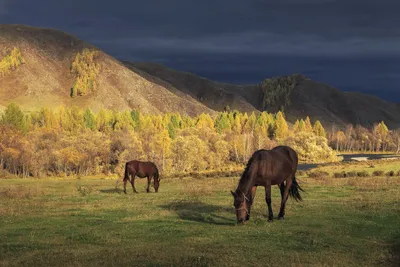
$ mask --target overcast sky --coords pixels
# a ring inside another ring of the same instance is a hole
[[[72,34],[98,47],[117,58],[132,61],[149,61],[158,62],[175,69],[189,71],[216,80],[235,83],[258,83],[268,77],[301,73],[315,80],[330,84],[342,90],[358,91],[376,95],[387,100],[400,102],[400,17],[398,13],[400,9],[400,0],[251,0],[156,0],[130,1],[80,0],[0,0],[0,23],[14,23],[45,27],[57,28]]]

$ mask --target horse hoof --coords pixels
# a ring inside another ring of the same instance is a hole
[[[278,217],[278,220],[284,220],[284,217]]]
[[[273,222],[273,219],[268,219],[268,222]]]

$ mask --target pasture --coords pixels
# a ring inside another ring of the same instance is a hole
[[[306,192],[301,194],[305,201],[297,203],[290,198],[287,204],[285,220],[267,223],[264,187],[258,188],[249,223],[237,227],[233,199],[229,191],[235,188],[240,177],[220,178],[186,178],[161,180],[159,193],[145,193],[146,179],[136,179],[136,188],[140,194],[133,194],[131,187],[127,187],[127,196],[122,191],[122,179],[86,178],[78,179],[0,179],[0,266],[396,266],[400,259],[400,177],[308,178],[300,177],[299,182]],[[272,190],[272,202],[274,213],[278,215],[280,200],[279,189],[275,185]]]

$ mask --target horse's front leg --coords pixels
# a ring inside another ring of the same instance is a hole
[[[150,192],[150,188],[151,178],[153,177],[149,176],[147,178],[147,183],[148,181],[147,185],[147,189],[146,190],[148,194]]]
[[[292,178],[288,178],[286,182],[286,186],[284,186],[282,182],[281,187],[281,206],[280,211],[278,217],[279,220],[283,220],[284,219],[286,202],[287,202],[289,191],[292,184]],[[284,187],[284,191],[283,189]]]
[[[250,219],[250,213],[251,209],[255,196],[257,188],[257,186],[253,186],[251,190],[251,194],[248,205],[248,213],[246,217],[246,221]]]
[[[265,185],[266,201],[266,202],[268,206],[268,222],[272,222],[273,220],[273,216],[271,196],[271,181],[267,181],[267,184]]]

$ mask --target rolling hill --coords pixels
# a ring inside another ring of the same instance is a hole
[[[263,110],[274,112],[283,108],[290,122],[300,117],[310,116],[312,120],[320,119],[325,125],[335,124],[341,126],[351,123],[367,125],[383,120],[391,128],[400,128],[400,106],[372,96],[358,93],[343,92],[328,85],[313,81],[301,75],[295,75],[284,77],[270,78],[254,85],[234,85],[212,81],[191,73],[173,70],[157,63],[120,61],[105,53],[99,49],[73,36],[58,30],[38,28],[22,25],[0,25],[0,61],[9,56],[16,47],[22,55],[23,63],[2,75],[0,62],[0,109],[4,108],[10,101],[17,102],[26,112],[42,107],[56,107],[60,105],[70,106],[89,107],[96,111],[102,108],[122,110],[127,109],[139,109],[144,113],[178,112],[190,115],[196,115],[203,112],[213,114],[229,106],[231,110],[235,109],[248,112]],[[79,79],[89,86],[84,94],[71,97],[74,85]],[[71,71],[71,67],[76,61],[78,52],[83,55],[84,48],[90,51],[97,51],[95,56],[82,56],[78,71]],[[98,66],[98,71],[93,74],[90,65]],[[79,71],[89,76],[80,76]]]
[[[77,38],[58,30],[38,28],[20,25],[0,25],[0,59],[7,55],[8,51],[16,47],[20,50],[24,60],[23,64],[9,74],[0,77],[0,105],[4,106],[13,101],[20,105],[26,111],[42,107],[55,107],[61,105],[70,106],[89,107],[96,111],[102,107],[121,110],[138,108],[144,112],[157,113],[171,111],[179,111],[192,115],[204,112],[214,113],[214,111],[173,87],[162,86],[163,81],[128,69],[124,64],[89,44]],[[76,54],[86,48],[99,50],[96,62],[101,68],[96,78],[97,88],[85,95],[73,98],[69,95],[77,77],[69,70]]]

